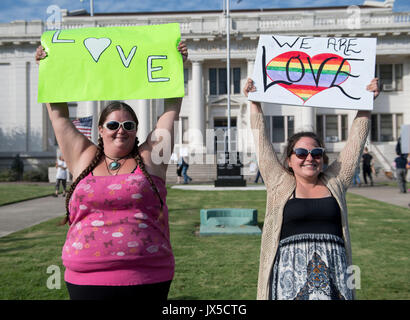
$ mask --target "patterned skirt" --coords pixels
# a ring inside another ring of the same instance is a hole
[[[337,236],[329,234],[300,234],[288,237],[280,241],[271,277],[271,300],[352,300],[353,296],[352,290],[348,288],[347,283],[348,276],[347,271],[347,262],[343,239]]]

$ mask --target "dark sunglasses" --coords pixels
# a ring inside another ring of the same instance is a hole
[[[317,159],[321,159],[319,158],[323,157],[325,149],[323,148],[317,147],[319,148],[314,148],[310,150],[308,150],[304,148],[297,148],[293,150],[293,153],[300,159],[306,159],[310,152],[312,158]]]
[[[117,130],[122,126],[124,130],[129,131],[135,130],[136,128],[136,123],[133,121],[127,121],[121,122],[113,120],[111,121],[109,121],[103,124],[103,127],[109,130],[115,131],[116,130]]]

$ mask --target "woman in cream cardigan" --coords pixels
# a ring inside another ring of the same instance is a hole
[[[263,113],[260,103],[251,101],[251,124],[253,131],[258,133],[254,137],[257,150],[258,164],[267,189],[267,201],[261,245],[257,299],[298,299],[302,300],[321,299],[354,299],[354,281],[349,281],[352,259],[346,201],[346,190],[350,184],[361,155],[369,129],[370,111],[358,111],[350,131],[348,140],[336,160],[323,171],[323,160],[326,156],[324,146],[320,138],[314,132],[300,132],[289,138],[284,163],[280,162],[266,133]],[[378,79],[373,79],[366,89],[373,92],[375,97],[379,96]],[[243,91],[246,96],[256,89],[252,80],[249,78]]]

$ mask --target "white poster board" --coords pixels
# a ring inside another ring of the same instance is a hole
[[[375,71],[376,38],[321,38],[269,35],[261,35],[259,41],[255,63],[253,77],[257,91],[249,94],[249,100],[301,106],[310,106],[332,108],[368,110],[373,110],[373,93],[367,91],[366,87],[374,77]]]
[[[401,128],[401,150],[402,154],[410,153],[410,124],[403,124]]]

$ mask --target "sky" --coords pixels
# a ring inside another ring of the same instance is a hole
[[[188,11],[219,10],[223,10],[223,0],[118,0],[94,0],[94,13],[101,13],[126,12],[152,12],[175,11]],[[46,21],[50,14],[47,13],[47,8],[55,4],[62,9],[67,9],[70,11],[80,9],[86,9],[89,13],[90,9],[90,0],[0,0],[0,23],[7,23],[16,20],[41,20]],[[282,8],[289,8],[339,6],[360,5],[366,0],[269,0],[230,0],[230,10],[241,9]],[[410,11],[410,0],[395,0],[393,11],[395,12]]]

